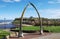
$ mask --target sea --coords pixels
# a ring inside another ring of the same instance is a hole
[[[12,22],[9,24],[4,24],[0,25],[0,29],[9,29],[15,27],[15,26],[16,25],[12,24],[13,20],[0,20],[0,23],[5,22]]]

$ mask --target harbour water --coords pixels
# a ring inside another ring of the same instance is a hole
[[[5,25],[0,25],[0,29],[8,29],[16,26],[12,24],[3,24]]]
[[[14,27],[15,27],[15,25],[11,23],[8,24],[9,23],[6,23],[7,22],[13,22],[11,21],[5,21],[6,25],[5,23],[4,25],[4,22],[2,25],[1,23],[4,21],[0,22],[0,30],[1,29],[8,29]]]

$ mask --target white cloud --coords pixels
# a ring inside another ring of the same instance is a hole
[[[20,2],[22,0],[13,0],[16,2]]]
[[[46,9],[44,10],[40,10],[41,15],[42,17],[51,18],[60,18],[60,9]]]
[[[14,2],[11,0],[3,0],[1,1],[8,2]]]
[[[51,0],[53,1],[48,1],[49,4],[54,4],[52,3],[56,4],[54,3],[60,3],[60,0]]]
[[[3,0],[1,1],[8,2],[20,2],[22,0]]]
[[[48,1],[49,4],[54,4],[56,2],[52,1]]]

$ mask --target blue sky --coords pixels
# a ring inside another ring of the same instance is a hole
[[[41,16],[41,17],[50,18],[60,18],[60,0],[0,0],[0,19],[5,19],[3,18],[9,19],[13,19],[21,17],[21,14],[24,8],[29,2],[29,1],[33,3],[35,5],[39,12]],[[29,6],[28,7],[26,10],[24,17],[31,17],[29,16],[37,17],[36,11],[34,9],[31,5]]]

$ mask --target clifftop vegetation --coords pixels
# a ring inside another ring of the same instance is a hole
[[[45,26],[54,26],[52,25],[56,26],[60,26],[60,19],[54,19],[42,18],[41,22],[42,20],[42,25]],[[37,26],[39,26],[40,22],[39,24],[38,18],[30,17],[28,18],[23,18],[23,22],[21,23],[26,24]],[[16,18],[13,22],[13,24],[20,24],[20,18]]]

